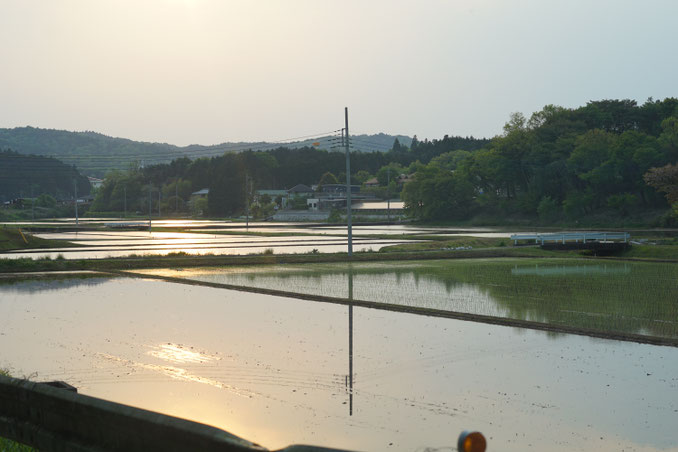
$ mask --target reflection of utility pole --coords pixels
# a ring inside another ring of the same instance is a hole
[[[347,224],[348,246],[348,256],[352,257],[352,237],[351,192],[351,181],[349,141],[348,111],[349,109],[345,106],[345,141],[346,163],[346,191],[347,213]]]
[[[353,297],[353,270],[351,264],[349,264],[348,277],[349,319],[349,373],[348,377],[349,393],[349,415],[352,416],[353,406],[353,307],[352,303]]]

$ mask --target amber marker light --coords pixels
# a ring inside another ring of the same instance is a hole
[[[459,452],[485,452],[486,448],[486,440],[484,436],[479,432],[475,431],[472,432],[468,431],[463,431],[459,436],[457,448]]]

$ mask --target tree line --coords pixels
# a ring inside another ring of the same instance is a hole
[[[205,188],[209,189],[207,213],[214,216],[228,216],[239,215],[244,213],[246,200],[252,200],[257,189],[288,189],[298,184],[313,185],[318,184],[327,172],[342,184],[346,181],[345,152],[324,150],[311,146],[298,148],[281,147],[266,151],[228,152],[216,157],[192,160],[186,157],[173,160],[169,163],[142,167],[136,165],[126,171],[113,171],[108,174],[95,199],[93,209],[100,212],[118,212],[123,210],[125,203],[128,211],[148,211],[148,187],[152,186],[151,207],[155,212],[159,201],[161,211],[172,212],[179,206],[178,212],[189,212],[188,202],[191,192]],[[442,140],[423,141],[418,144],[421,153],[399,145],[397,138],[390,152],[351,152],[352,183],[360,184],[377,175],[386,184],[386,168],[392,168],[393,181],[402,172],[408,170],[400,162],[407,165],[418,164],[421,159],[426,161],[438,152],[443,152],[445,144],[453,138],[446,137]],[[487,141],[470,138],[458,138],[476,147]]]
[[[662,168],[678,161],[678,99],[668,98],[662,101],[649,100],[640,106],[633,100],[613,100],[593,101],[582,107],[571,109],[550,105],[535,113],[528,119],[519,113],[514,113],[504,127],[504,132],[481,149],[472,152],[454,151],[437,156],[416,171],[413,181],[404,188],[402,197],[410,214],[426,220],[457,220],[477,216],[496,219],[517,216],[551,222],[565,219],[574,220],[603,212],[620,217],[667,207],[667,200],[657,189],[666,191],[666,181],[655,184],[644,176],[654,168]]]
[[[464,220],[472,217],[498,220],[513,216],[530,221],[537,219],[546,223],[583,218],[601,212],[617,217],[667,210],[672,198],[665,197],[678,183],[673,178],[670,165],[678,162],[678,99],[669,98],[662,100],[649,100],[640,106],[634,100],[612,100],[592,101],[581,107],[572,109],[549,105],[527,118],[520,113],[512,114],[502,134],[492,139],[447,136],[438,140],[418,140],[415,136],[408,147],[395,140],[389,152],[351,152],[351,182],[358,185],[376,177],[379,186],[369,189],[379,196],[396,196],[401,189],[407,212],[413,217],[429,221]],[[230,152],[216,157],[195,159],[181,158],[168,163],[110,173],[97,195],[94,206],[97,211],[121,211],[124,202],[129,210],[146,210],[149,184],[156,195],[152,202],[160,202],[163,211],[187,211],[190,192],[209,188],[208,204],[200,209],[211,216],[241,215],[258,189],[288,189],[297,184],[317,185],[328,172],[342,184],[345,180],[345,154],[308,146],[294,149],[282,147],[267,151]]]
[[[75,167],[67,165],[57,159],[41,156],[20,154],[11,150],[0,151],[0,202],[5,202],[20,198],[33,198],[43,194],[58,199],[72,199],[75,195],[75,183],[77,183],[78,196],[89,195],[91,188],[89,181],[86,177],[80,174]]]

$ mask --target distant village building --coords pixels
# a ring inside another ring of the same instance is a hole
[[[319,208],[320,204],[319,199],[315,198],[308,198],[307,201],[307,205],[309,210],[317,211]]]
[[[346,193],[346,184],[323,184],[322,187],[322,192],[331,195],[336,194],[340,194],[345,197]],[[360,185],[351,185],[351,194],[356,194],[360,192]]]
[[[87,176],[87,177],[92,188],[97,189],[104,183],[103,179],[95,178],[96,177]]]
[[[209,188],[204,188],[191,194],[191,197],[200,198],[206,198],[209,194]]]
[[[377,187],[380,185],[378,179],[375,177],[364,182],[364,184],[366,188]]]
[[[281,208],[286,208],[288,201],[288,190],[280,190],[265,189],[261,190],[256,190],[256,202],[260,202],[259,201],[263,196],[268,195],[272,201],[276,203],[276,210],[278,207],[278,201]]]
[[[209,190],[207,187],[192,193],[188,202],[188,206],[191,211],[195,214],[200,215],[204,215],[206,212],[206,202],[209,194]],[[199,201],[204,199],[206,201]]]
[[[299,197],[306,197],[314,194],[314,190],[310,187],[304,184],[298,184],[286,191],[290,196]]]
[[[396,180],[398,186],[402,186],[411,181],[415,178],[414,174],[410,175],[401,174]]]

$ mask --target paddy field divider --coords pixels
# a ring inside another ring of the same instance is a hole
[[[310,294],[249,286],[193,280],[162,275],[155,275],[130,271],[109,270],[101,272],[122,276],[137,278],[158,280],[188,285],[217,288],[275,296],[335,304],[420,315],[469,321],[480,323],[529,329],[558,333],[570,334],[607,339],[656,345],[678,347],[678,338],[663,337],[611,331],[607,331],[564,325],[551,324],[526,320],[422,307],[353,299]]]

